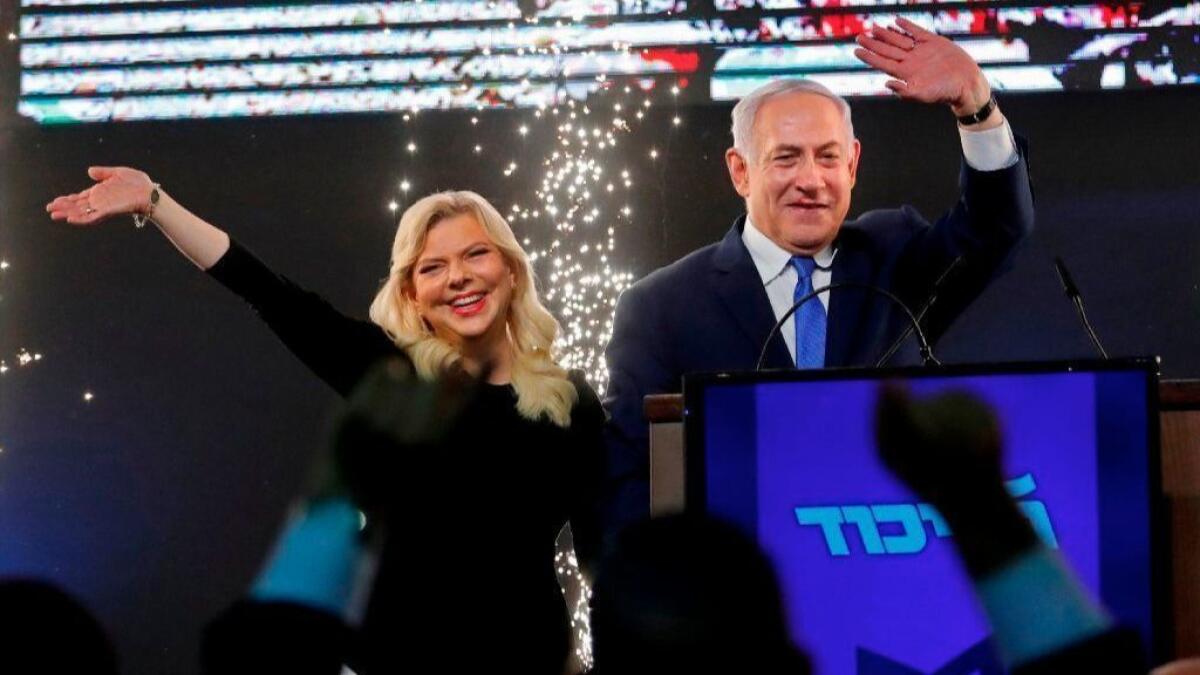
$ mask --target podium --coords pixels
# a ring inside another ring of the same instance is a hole
[[[1178,657],[1200,654],[1200,380],[1162,381],[1159,386],[1160,458],[1163,492],[1168,504],[1171,569],[1171,588],[1174,654]],[[644,414],[650,426],[650,487],[652,516],[681,511],[684,507],[686,475],[684,463],[683,401],[680,394],[646,396],[644,403]]]

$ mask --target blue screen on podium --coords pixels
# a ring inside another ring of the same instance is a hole
[[[880,382],[876,374],[838,375],[827,372],[780,379],[690,378],[685,386],[688,415],[688,505],[733,522],[759,541],[780,575],[792,638],[813,657],[816,673],[873,675],[940,672],[949,665],[953,672],[992,672],[997,666],[986,621],[953,549],[952,534],[935,510],[901,485],[877,459],[873,433],[873,412]],[[1122,623],[1139,628],[1148,647],[1153,644],[1154,615],[1152,519],[1159,486],[1150,445],[1157,436],[1157,419],[1150,413],[1154,372],[1142,367],[1000,373],[954,372],[906,377],[914,396],[954,389],[971,392],[995,409],[1004,435],[1006,485],[1045,543],[1065,557],[1084,585],[1100,598]]]

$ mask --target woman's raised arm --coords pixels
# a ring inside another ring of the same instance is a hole
[[[225,232],[191,213],[153,183],[145,172],[126,167],[97,167],[88,168],[88,176],[97,183],[78,193],[59,196],[47,205],[46,209],[53,220],[64,220],[73,225],[89,226],[114,216],[138,214],[148,216],[181,253],[202,270],[206,270],[216,263],[230,247],[229,237]],[[158,198],[154,202],[151,197],[157,190]]]

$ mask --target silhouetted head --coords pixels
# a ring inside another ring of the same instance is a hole
[[[116,652],[107,634],[97,619],[83,606],[65,592],[47,582],[20,579],[0,581],[0,673],[86,673],[90,675],[114,675],[119,672]]]
[[[770,562],[754,543],[730,525],[711,519],[694,516],[672,516],[638,523],[621,534],[613,551],[600,565],[594,589],[592,623],[597,673],[701,672],[809,673],[808,661],[789,640],[778,584]]]

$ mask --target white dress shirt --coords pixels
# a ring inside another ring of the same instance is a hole
[[[790,264],[791,254],[763,234],[747,215],[742,239],[760,276],[777,321],[791,308],[798,274]],[[991,171],[1007,168],[1020,160],[1009,123],[1005,121],[1001,126],[984,131],[973,131],[959,126],[960,139],[965,160],[970,167],[978,171]],[[832,264],[837,252],[832,243],[813,256],[816,266],[812,274],[813,289],[830,284],[832,277]],[[793,363],[796,355],[795,337],[795,314],[780,329]],[[827,313],[829,308],[829,291],[817,295]]]

